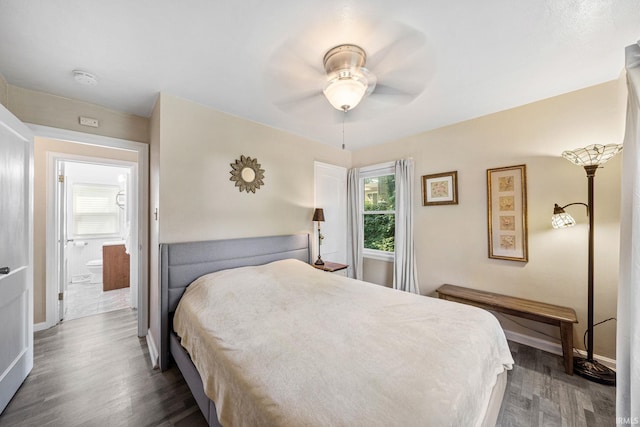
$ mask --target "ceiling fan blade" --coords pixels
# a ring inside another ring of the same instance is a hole
[[[322,86],[326,79],[322,65],[321,58],[316,61],[312,61],[316,57],[308,52],[302,40],[290,39],[274,51],[265,64],[263,79],[265,93],[268,99],[283,112],[305,119],[309,117],[317,117],[316,109],[321,108],[320,103],[323,99]]]
[[[373,94],[380,95],[394,96],[405,97],[414,97],[421,92],[416,88],[406,89],[388,85],[386,84],[377,84]]]
[[[423,51],[426,44],[426,38],[422,33],[410,28],[406,27],[397,29],[394,32],[396,33],[391,42],[371,53],[368,57],[366,66],[377,75],[383,75],[397,69],[399,65],[416,55],[420,56],[421,51]]]
[[[316,104],[318,99],[324,98],[321,91],[316,90],[281,98],[274,101],[274,103],[277,107],[286,112],[290,112],[299,110],[311,105],[312,104]]]
[[[415,98],[421,94],[423,90],[422,86],[418,86],[409,84],[406,84],[400,87],[384,84],[378,84],[373,93],[369,96],[374,100],[399,105],[405,105],[411,103]]]
[[[266,62],[265,73],[265,82],[268,89],[275,85],[279,95],[290,93],[296,93],[299,88],[305,90],[321,88],[322,83],[326,77],[324,71],[321,60],[314,61],[315,56],[311,56],[301,40],[289,40],[276,49]]]

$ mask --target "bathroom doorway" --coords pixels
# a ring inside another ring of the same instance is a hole
[[[59,320],[69,320],[125,308],[137,308],[137,272],[138,264],[135,258],[137,251],[132,250],[132,235],[137,235],[133,218],[137,218],[136,188],[133,184],[136,165],[128,162],[77,158],[59,158],[55,161],[58,178],[56,205],[58,233]]]
[[[130,263],[137,266],[137,275],[134,274],[138,291],[132,295],[138,308],[135,312],[138,322],[138,337],[147,337],[147,341],[153,345],[149,333],[149,250],[148,246],[149,228],[149,145],[146,143],[37,125],[29,125],[35,134],[34,155],[34,179],[35,183],[34,202],[34,258],[35,262],[34,275],[34,315],[35,321],[34,330],[43,330],[54,326],[60,322],[59,308],[60,246],[58,239],[59,227],[57,220],[58,214],[55,201],[59,187],[56,165],[56,160],[65,160],[121,166],[123,161],[128,163],[124,166],[133,166],[136,171],[131,173],[132,206],[137,209],[137,213],[131,212],[132,221],[131,226],[132,249]]]

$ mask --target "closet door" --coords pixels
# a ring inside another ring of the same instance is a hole
[[[324,237],[321,247],[322,260],[346,264],[347,231],[346,184],[347,172],[346,168],[319,162],[315,162],[315,207],[324,209],[325,222],[321,222],[321,232]],[[314,222],[314,240],[312,245],[314,249],[312,259],[317,259],[318,243],[317,226]]]

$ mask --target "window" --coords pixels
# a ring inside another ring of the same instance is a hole
[[[72,232],[75,237],[82,236],[95,236],[118,235],[120,231],[121,219],[121,210],[116,203],[116,198],[119,190],[119,186],[89,184],[74,184],[72,188]]]
[[[368,168],[362,168],[361,173],[361,187],[364,194],[362,208],[364,236],[364,247],[363,254],[368,257],[386,259],[391,259],[395,249],[395,171],[393,165],[386,164]]]

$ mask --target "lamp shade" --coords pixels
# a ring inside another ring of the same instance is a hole
[[[576,223],[574,219],[570,214],[566,213],[564,209],[557,204],[555,204],[554,208],[554,212],[552,216],[552,226],[554,229],[571,227],[575,225]]]
[[[324,217],[324,213],[322,208],[316,208],[313,215],[313,221],[319,221],[323,222],[325,221]]]
[[[586,166],[601,165],[605,163],[622,150],[623,146],[620,144],[612,144],[604,145],[594,144],[584,148],[580,148],[572,150],[565,151],[562,153],[562,157],[579,166]]]
[[[343,77],[336,76],[328,81],[323,90],[326,97],[333,107],[342,111],[347,111],[358,105],[364,96],[367,90],[367,85],[366,80],[360,79],[355,76]]]

